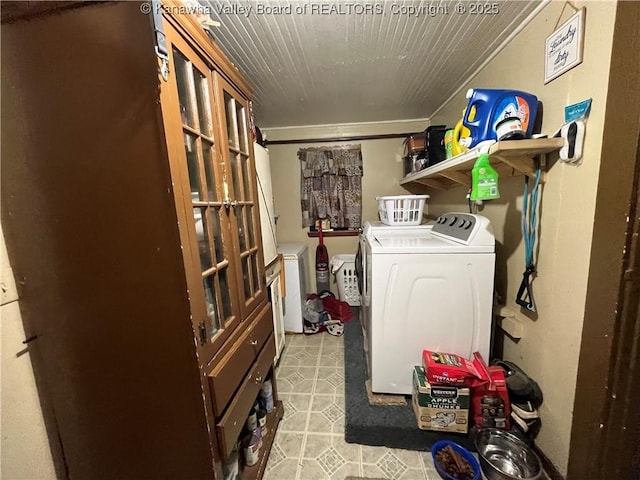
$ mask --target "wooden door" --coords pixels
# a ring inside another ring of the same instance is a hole
[[[242,316],[241,302],[237,290],[238,280],[235,244],[235,226],[224,179],[226,175],[222,159],[222,147],[219,137],[221,129],[217,124],[219,117],[215,112],[213,70],[194,50],[186,40],[167,24],[166,32],[170,59],[170,77],[168,83],[162,84],[162,104],[176,201],[192,312],[191,318],[196,336],[201,365],[207,364],[238,325]]]
[[[249,114],[248,101],[216,71],[215,75],[217,112],[219,116],[218,122],[221,129],[220,136],[223,160],[225,167],[225,193],[228,199],[231,227],[234,246],[237,252],[237,285],[242,315],[246,318],[262,303],[266,300],[266,289],[260,227],[255,166],[253,152],[253,143],[249,126]]]

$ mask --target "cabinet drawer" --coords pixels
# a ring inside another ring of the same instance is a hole
[[[217,425],[217,432],[222,455],[225,460],[227,458],[239,436],[257,396],[261,386],[273,363],[273,359],[275,354],[275,344],[273,335],[270,335],[264,347],[257,360],[245,378],[241,386],[223,417]]]
[[[254,321],[250,323],[246,330],[226,354],[222,358],[208,375],[210,384],[214,415],[217,418],[222,415],[223,411],[254,361],[273,329],[272,317],[270,304],[266,304]]]

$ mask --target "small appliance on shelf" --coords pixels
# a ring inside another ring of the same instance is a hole
[[[426,151],[426,155],[427,167],[430,167],[446,159],[446,152],[444,143],[444,139],[447,129],[446,125],[431,125],[425,131],[425,135],[426,143],[425,147]]]
[[[409,135],[404,142],[404,176],[416,172],[426,168],[427,164],[426,160],[425,139],[425,134],[418,134],[416,135]]]

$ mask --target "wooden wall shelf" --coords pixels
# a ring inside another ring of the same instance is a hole
[[[552,152],[561,148],[565,142],[562,138],[546,138],[540,139],[501,141],[494,144],[490,147],[489,152],[493,168],[497,170],[500,176],[527,175],[535,175],[536,165],[535,156]],[[418,186],[422,188],[426,187],[443,190],[462,185],[471,187],[471,170],[480,153],[478,149],[473,149],[425,169],[408,175],[401,180],[400,184],[405,188],[414,189]],[[543,170],[541,182],[545,182],[545,174]]]

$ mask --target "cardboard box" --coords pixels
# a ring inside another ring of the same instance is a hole
[[[413,387],[412,402],[419,429],[460,433],[467,433],[468,429],[470,398],[470,389],[465,387],[441,386],[431,385],[427,382],[424,371],[423,366],[415,366],[413,374]]]
[[[477,360],[470,361],[463,357],[452,353],[435,352],[428,350],[423,350],[422,359],[427,381],[433,385],[448,385],[460,387],[472,387],[488,381],[488,378],[484,379],[481,376],[481,365],[476,364]]]
[[[316,231],[319,231],[321,225],[323,231],[327,231],[331,229],[330,220],[328,219],[318,219],[316,220],[315,221],[315,227]]]

